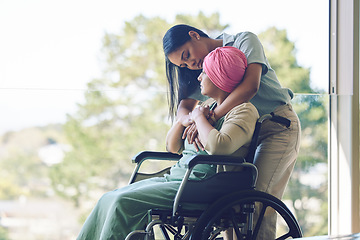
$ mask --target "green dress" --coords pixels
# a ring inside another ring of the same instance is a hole
[[[85,222],[77,239],[80,240],[88,240],[92,239],[101,240],[116,239],[123,240],[132,231],[145,229],[148,222],[148,218],[147,214],[149,209],[155,208],[164,209],[172,209],[174,199],[182,179],[185,174],[186,170],[184,163],[186,159],[196,154],[208,154],[204,151],[197,152],[194,147],[185,140],[184,145],[183,157],[172,167],[170,173],[161,177],[152,178],[140,181],[124,187],[107,193],[102,196]],[[194,167],[190,179],[195,180],[200,180],[211,176],[216,173],[216,166],[212,165],[202,164]],[[219,120],[214,128],[220,129],[223,121]]]

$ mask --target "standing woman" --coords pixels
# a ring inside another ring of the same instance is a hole
[[[216,121],[227,113],[232,108],[242,103],[249,101],[254,104],[260,115],[271,113],[289,119],[291,122],[289,126],[267,120],[263,123],[259,138],[259,143],[254,162],[259,171],[256,188],[271,194],[281,199],[295,164],[298,155],[300,142],[300,122],[290,103],[294,93],[289,89],[281,87],[276,75],[266,57],[261,43],[256,35],[250,32],[241,32],[235,35],[231,35],[224,33],[214,39],[210,37],[202,31],[191,26],[181,24],[174,26],[167,31],[163,38],[163,47],[165,55],[167,76],[169,84],[170,113],[178,119],[188,115],[190,120],[191,112],[199,102],[204,100],[198,84],[197,77],[201,71],[205,56],[218,47],[231,46],[240,49],[246,56],[248,64],[242,83],[227,97],[223,104],[215,109],[212,119]],[[257,239],[275,239],[276,225],[276,214],[269,214],[262,227]],[[187,131],[189,142],[203,148],[197,137],[196,125],[192,124]]]

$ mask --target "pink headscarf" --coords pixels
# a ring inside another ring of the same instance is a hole
[[[226,46],[217,48],[211,52],[204,58],[203,67],[205,72],[213,83],[219,88],[224,91],[229,93],[233,91],[242,80],[246,70],[247,66],[247,60],[245,55],[242,51],[234,47]]]

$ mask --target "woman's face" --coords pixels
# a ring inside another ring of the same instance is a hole
[[[211,97],[215,97],[217,92],[218,92],[219,88],[213,83],[205,72],[206,71],[202,71],[200,75],[198,76],[198,80],[200,83],[201,94],[204,95]]]
[[[207,48],[207,46],[203,40],[199,35],[199,34],[193,31],[190,31],[189,34],[191,38],[191,40],[187,42],[176,50],[168,55],[168,59],[175,65],[181,67],[185,67],[194,70],[202,69],[203,60],[205,57],[209,52]]]

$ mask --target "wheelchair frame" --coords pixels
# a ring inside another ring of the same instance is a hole
[[[256,239],[262,221],[266,210],[270,208],[274,209],[283,219],[290,230],[276,239],[286,239],[290,237],[295,238],[302,237],[302,232],[296,219],[292,213],[282,201],[267,193],[255,190],[255,186],[258,174],[257,169],[253,163],[253,160],[258,142],[258,138],[262,123],[266,120],[274,121],[284,124],[291,125],[284,118],[271,114],[267,114],[258,119],[250,145],[248,154],[245,158],[241,157],[218,155],[195,155],[186,162],[188,168],[175,197],[172,209],[153,209],[149,210],[149,223],[145,230],[132,231],[124,240],[139,239],[153,239],[154,235],[153,227],[158,225],[163,235],[164,239],[170,240],[170,233],[174,240],[178,240],[223,239],[221,238],[216,238],[220,233],[226,229],[233,229],[238,239]],[[132,159],[136,166],[128,184],[150,177],[161,176],[170,169],[168,168],[153,174],[145,174],[139,172],[141,165],[147,160],[159,160],[178,161],[181,157],[181,155],[166,152],[158,152],[142,151]],[[240,166],[244,170],[236,172],[222,172],[214,175],[214,180],[191,181],[189,179],[192,169],[198,164],[210,164]],[[183,205],[199,198],[203,199],[198,202],[203,203],[205,207],[196,211],[183,209]],[[254,222],[255,204],[261,205],[258,218]],[[219,180],[227,185],[221,185],[220,189],[213,187],[218,184]],[[212,188],[213,191],[207,192],[202,191],[206,186]],[[230,189],[230,183],[238,183],[240,180],[243,184],[232,185]]]

